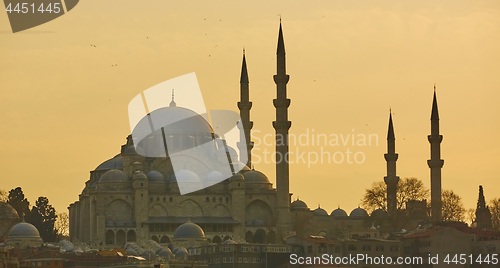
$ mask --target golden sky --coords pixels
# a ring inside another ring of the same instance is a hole
[[[500,1],[349,1],[343,0],[293,1],[163,1],[85,0],[63,17],[26,31],[12,35],[6,13],[0,12],[0,130],[2,172],[0,188],[9,190],[20,185],[33,205],[38,196],[46,196],[59,212],[78,199],[91,170],[107,159],[116,155],[130,132],[127,111],[129,101],[145,89],[180,75],[195,72],[208,109],[237,109],[242,48],[246,48],[250,85],[251,115],[258,138],[273,133],[275,86],[272,76],[276,71],[276,47],[280,13],[282,17],[287,58],[288,92],[291,103],[288,116],[292,122],[290,133],[298,135],[306,133],[347,135],[378,134],[379,142],[370,146],[325,146],[322,150],[332,152],[363,152],[366,160],[360,164],[341,163],[291,164],[291,191],[313,209],[319,204],[330,212],[339,205],[349,211],[359,205],[365,188],[382,179],[387,171],[384,158],[389,108],[392,107],[398,154],[397,173],[400,177],[417,177],[429,185],[429,171],[426,161],[429,157],[430,116],[434,83],[436,83],[441,122],[444,189],[452,189],[462,197],[466,207],[475,207],[479,184],[484,186],[487,200],[500,196],[500,124]],[[274,183],[274,164],[259,163],[254,167],[266,173]],[[291,144],[291,151],[320,152],[320,145],[300,146]],[[264,149],[273,152],[275,147],[260,143],[260,156]]]

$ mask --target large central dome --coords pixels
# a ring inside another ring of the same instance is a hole
[[[204,117],[189,109],[182,107],[170,106],[160,108],[153,111],[148,116],[141,119],[134,129],[133,134],[142,134],[141,132],[145,130],[149,134],[151,131],[150,119],[155,131],[162,127],[164,128],[165,132],[177,132],[181,131],[183,132],[206,133],[213,133],[213,129]]]
[[[154,157],[162,152],[156,152],[157,148],[162,148],[164,143],[171,144],[180,149],[192,148],[197,145],[205,143],[212,140],[213,134],[213,130],[206,118],[187,108],[179,107],[171,104],[169,107],[163,107],[155,110],[140,120],[133,130],[132,135],[134,143],[139,147],[146,152],[147,156]]]

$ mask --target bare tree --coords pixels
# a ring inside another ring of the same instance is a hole
[[[500,198],[495,198],[490,201],[490,205],[489,208],[491,213],[492,219],[491,217],[492,223],[492,227],[499,231],[500,231]]]
[[[476,214],[476,209],[472,208],[470,208],[466,210],[466,212],[465,221],[470,225],[471,225],[475,222],[476,218],[475,212]]]
[[[465,217],[466,210],[462,202],[461,197],[456,194],[451,190],[442,190],[442,221],[464,221]]]
[[[55,224],[55,228],[57,231],[59,237],[65,237],[69,236],[69,217],[68,212],[57,213],[57,218]]]
[[[425,187],[422,181],[413,177],[408,178],[404,178],[399,181],[397,191],[397,209],[406,209],[406,203],[411,200],[419,200],[419,201],[427,199],[429,194],[429,190]],[[365,194],[362,200],[362,204],[365,209],[369,212],[378,209],[382,209],[387,211],[387,185],[383,181],[374,182],[370,189],[366,189]]]

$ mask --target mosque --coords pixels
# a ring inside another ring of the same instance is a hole
[[[301,200],[291,201],[289,186],[289,162],[285,161],[276,162],[276,187],[271,183],[268,176],[257,170],[252,169],[251,151],[254,145],[250,138],[253,123],[250,119],[251,102],[249,96],[249,82],[245,54],[243,55],[240,83],[241,100],[237,103],[242,123],[238,125],[242,134],[237,146],[239,150],[248,154],[239,160],[232,155],[231,160],[234,165],[242,165],[243,169],[224,181],[187,195],[181,195],[176,178],[182,176],[198,181],[204,176],[192,171],[182,170],[174,173],[169,157],[158,158],[144,157],[137,152],[130,134],[117,155],[103,162],[90,172],[90,177],[77,201],[69,205],[70,239],[92,245],[113,246],[136,242],[140,243],[152,240],[160,244],[189,244],[194,246],[212,243],[220,244],[228,240],[252,243],[281,243],[293,235],[334,238],[345,237],[347,233],[367,233],[374,232],[370,217],[364,209],[358,207],[348,213],[339,207],[330,213],[321,208],[311,209]],[[277,136],[284,137],[285,141],[276,143],[276,152],[282,155],[288,155],[288,132],[292,122],[288,120],[288,108],[291,100],[287,98],[287,84],[290,76],[286,73],[286,61],[283,31],[280,23],[277,47],[277,72],[274,76],[278,95],[273,101],[276,111],[276,121],[272,122]],[[179,106],[172,100],[171,106],[162,108],[164,113],[194,118],[191,125],[181,129],[170,129],[168,134],[174,141],[180,152],[189,142],[197,144],[214,135],[213,129],[207,121],[193,111]],[[433,217],[439,221],[441,182],[440,170],[444,161],[440,160],[439,144],[443,138],[439,134],[437,103],[434,95],[432,122],[432,133],[429,137],[433,155],[429,163],[431,168],[432,194]],[[393,213],[395,206],[395,188],[399,179],[396,175],[396,158],[392,117],[389,122],[387,164],[388,175],[384,178],[388,188],[388,213]],[[226,156],[226,152],[221,148],[212,151],[214,159]],[[375,211],[380,217],[384,217],[384,211]],[[241,159],[247,159],[244,164]]]

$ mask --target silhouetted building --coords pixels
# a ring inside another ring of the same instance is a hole
[[[484,228],[488,229],[492,228],[492,224],[491,213],[489,209],[486,205],[485,199],[483,191],[483,188],[480,184],[479,189],[479,194],[476,211],[475,214],[476,217],[474,223],[475,223],[475,227],[480,228]]]
[[[440,133],[439,128],[439,117],[437,100],[435,88],[434,89],[434,94],[432,107],[431,120],[431,135],[428,136],[428,140],[431,146],[431,158],[428,162],[431,174],[431,216],[433,221],[440,221],[442,220],[441,181],[441,169],[444,164],[444,160],[441,159],[441,152],[440,145],[442,141],[443,137]]]

